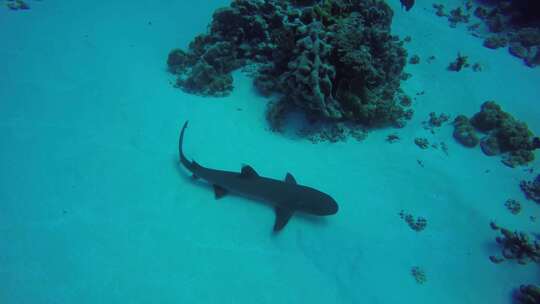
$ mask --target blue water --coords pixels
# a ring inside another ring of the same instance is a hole
[[[396,35],[413,37],[406,49],[424,60],[405,69],[414,76],[401,84],[404,91],[414,97],[415,115],[405,128],[374,130],[365,140],[314,144],[310,141],[269,131],[264,115],[267,99],[257,93],[247,72],[234,71],[234,90],[226,99],[189,95],[171,85],[175,78],[167,72],[166,59],[171,48],[184,47],[197,35],[205,31],[215,9],[229,5],[229,1],[208,0],[198,1],[91,1],[27,0],[31,10],[13,11],[0,4],[0,303],[442,303],[510,303],[512,292],[521,284],[539,283],[538,264],[520,265],[513,261],[493,265],[487,257],[501,253],[488,222],[536,234],[539,226],[529,218],[540,216],[540,206],[525,198],[518,185],[521,179],[531,180],[539,171],[538,160],[525,167],[512,169],[500,164],[500,158],[484,156],[479,149],[466,149],[453,139],[451,123],[432,134],[421,126],[430,112],[473,115],[485,100],[496,100],[504,109],[526,123],[533,132],[540,135],[540,68],[528,68],[504,49],[492,50],[482,47],[482,40],[470,35],[463,24],[453,28],[434,14],[431,3],[417,3],[409,13],[401,9],[398,1],[387,1],[394,11],[392,30]],[[298,182],[331,194],[341,206],[338,214],[323,219],[295,215],[280,234],[273,234],[274,212],[269,206],[232,195],[215,202],[211,187],[193,179],[178,165],[178,133],[185,119],[190,121],[184,145],[187,155],[208,167],[236,171],[248,163],[261,175],[281,180],[290,171]],[[446,67],[459,50],[484,67],[482,71],[447,72]],[[415,233],[398,215],[401,210],[428,219],[426,230]],[[414,143],[415,136],[448,144],[448,156],[439,149],[420,150]],[[503,204],[510,197],[522,202],[522,213],[513,216]],[[426,282],[419,285],[410,274],[415,265],[425,270]],[[399,132],[400,143],[387,144],[386,135]],[[447,8],[463,4],[459,0],[447,0]],[[437,59],[429,65],[425,61],[431,54]]]

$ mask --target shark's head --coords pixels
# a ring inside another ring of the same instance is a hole
[[[322,192],[315,189],[306,187],[307,189],[303,192],[298,208],[305,212],[316,215],[329,215],[336,214],[339,208],[337,203],[332,197],[327,194]]]

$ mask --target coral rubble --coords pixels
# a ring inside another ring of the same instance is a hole
[[[336,123],[314,123],[311,125],[304,128],[297,132],[297,134],[309,140],[314,144],[326,141],[329,142],[339,142],[346,141],[350,137],[351,137],[360,142],[366,139],[368,134],[367,130],[360,126],[352,126],[342,122]]]
[[[337,121],[349,121],[370,126],[393,124],[400,127],[411,117],[412,112],[399,103],[398,93],[407,55],[398,37],[391,35],[390,28],[393,12],[383,0],[291,1],[267,0],[236,0],[228,7],[219,9],[214,13],[209,32],[198,36],[191,42],[187,51],[174,50],[170,53],[168,62],[169,70],[178,76],[177,86],[188,92],[205,95],[220,96],[229,94],[232,88],[231,71],[250,63],[256,63],[259,67],[254,80],[255,87],[265,96],[278,92],[288,107],[280,106],[281,112],[270,106],[271,118],[293,106],[302,110],[314,119]]]
[[[530,67],[534,67],[540,65],[540,2],[535,0],[516,0],[512,1],[497,1],[494,6],[478,6],[473,14],[483,22],[487,31],[492,33],[484,41],[484,46],[492,49],[509,46],[508,50],[510,54],[523,60],[526,65]],[[482,36],[477,27],[474,30],[474,35]]]

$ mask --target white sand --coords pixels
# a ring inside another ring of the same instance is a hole
[[[522,283],[538,283],[537,265],[522,266],[512,262],[494,265],[487,256],[501,253],[489,225],[490,219],[510,228],[538,232],[528,216],[540,216],[539,207],[521,194],[518,181],[534,176],[521,169],[506,168],[497,157],[488,158],[478,149],[465,149],[451,138],[452,127],[446,124],[434,136],[421,127],[429,112],[472,115],[484,101],[493,99],[540,135],[540,69],[530,69],[504,51],[483,48],[481,40],[470,36],[462,25],[454,29],[435,15],[430,2],[419,3],[408,13],[401,10],[397,0],[389,3],[395,11],[393,33],[412,37],[408,53],[421,55],[421,64],[406,67],[413,77],[402,84],[406,93],[426,92],[414,100],[415,116],[405,129],[375,131],[363,142],[311,144],[308,140],[296,140],[268,131],[264,117],[265,99],[257,95],[248,76],[235,72],[235,90],[228,98],[204,98],[186,94],[170,85],[172,78],[166,71],[165,59],[171,48],[185,47],[194,36],[204,31],[213,11],[229,1],[69,1],[28,1],[33,9],[19,13],[0,8],[0,128],[2,135],[0,162],[0,303],[492,303],[508,303],[511,291]],[[233,196],[215,202],[211,189],[202,183],[194,183],[177,164],[178,129],[187,118],[190,122],[185,141],[186,155],[209,167],[238,171],[242,163],[250,164],[262,175],[281,179],[290,171],[299,182],[331,193],[341,206],[338,215],[318,220],[303,216],[294,216],[282,233],[271,236],[274,214],[268,206]],[[485,66],[483,72],[463,71],[456,74],[445,69],[459,51]],[[417,234],[397,216],[401,209],[429,219],[427,229]],[[436,149],[420,150],[412,141],[417,136],[448,143],[449,156]],[[512,216],[503,205],[509,197],[522,201],[523,212]],[[419,266],[426,271],[427,283],[419,286],[410,275],[411,266]],[[387,144],[384,137],[394,131],[403,138],[398,144]],[[432,54],[438,58],[429,65],[426,59]],[[538,170],[538,161],[531,166]]]

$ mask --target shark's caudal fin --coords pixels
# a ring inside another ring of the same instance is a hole
[[[188,125],[188,121],[186,121],[183,126],[180,134],[179,143],[179,153],[180,161],[186,168],[192,172],[193,172],[193,169],[196,164],[194,161],[189,161],[185,156],[183,152],[183,140],[185,131]]]

